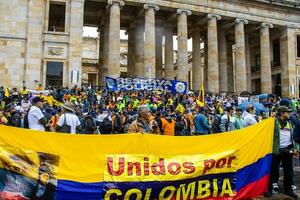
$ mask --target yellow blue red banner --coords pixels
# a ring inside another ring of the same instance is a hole
[[[54,133],[48,133],[0,126],[0,199],[33,199],[84,200],[116,199],[159,200],[216,199],[245,199],[266,193],[269,177],[274,125],[274,119],[270,118],[254,126],[239,131],[205,136],[185,137],[134,134],[114,135],[74,135]]]

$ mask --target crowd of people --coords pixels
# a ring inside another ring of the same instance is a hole
[[[203,96],[194,91],[187,94],[174,94],[158,91],[150,91],[114,92],[103,90],[94,90],[90,88],[82,88],[76,87],[59,89],[49,88],[45,91],[41,85],[34,91],[30,91],[25,87],[20,90],[16,88],[8,89],[0,87],[0,124],[17,127],[43,131],[68,133],[73,134],[103,134],[148,133],[172,136],[188,136],[214,134],[236,130],[253,125],[269,117],[276,117],[274,136],[274,146],[269,190],[267,196],[278,192],[279,168],[281,161],[284,169],[284,188],[286,193],[293,198],[297,198],[293,176],[293,157],[299,150],[298,146],[300,130],[300,108],[298,100],[292,99],[283,99],[274,95],[265,95],[261,98],[245,95],[243,97],[231,94],[207,95]]]

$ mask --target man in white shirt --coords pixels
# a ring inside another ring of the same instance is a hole
[[[250,104],[250,105],[247,106],[246,110],[243,114],[242,116],[244,121],[243,122],[243,126],[246,127],[251,126],[257,123],[255,112],[256,112],[254,106]]]
[[[75,115],[75,106],[72,102],[68,101],[63,105],[62,106],[63,110],[63,114],[61,115],[57,124],[56,131],[59,132],[65,132],[73,134],[80,132],[81,126],[81,125],[80,121],[77,115]],[[65,128],[66,127],[68,128]]]
[[[45,131],[45,126],[47,126],[47,120],[45,116],[44,115],[41,110],[43,107],[43,100],[39,97],[35,97],[32,101],[33,105],[30,110],[28,114],[28,117],[29,129],[36,130]]]

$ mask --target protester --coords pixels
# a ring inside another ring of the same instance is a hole
[[[159,128],[157,124],[153,119],[151,122],[150,117],[150,113],[148,108],[146,107],[148,106],[139,106],[138,109],[138,117],[128,128],[127,132],[130,133],[147,133],[160,134],[160,132]]]
[[[7,125],[17,127],[21,127],[21,121],[22,117],[20,113],[16,109],[16,107],[14,103],[11,103],[7,105],[5,110],[6,114],[7,121]]]
[[[250,105],[247,106],[246,110],[243,114],[242,116],[244,121],[243,122],[243,126],[246,127],[253,125],[257,123],[255,112],[256,112],[254,106],[250,104]]]
[[[48,123],[47,119],[42,112],[43,106],[43,100],[39,97],[34,97],[32,101],[33,106],[30,109],[29,114],[28,112],[28,117],[29,129],[44,131],[45,131],[45,127],[49,127],[52,125],[48,124]]]
[[[163,116],[164,115],[161,119],[162,127],[162,131],[160,132],[164,135],[174,136],[175,134],[175,124],[176,122],[171,118],[167,112],[164,112]]]
[[[220,131],[222,132],[226,132],[231,131],[235,129],[232,118],[234,113],[234,110],[232,106],[228,106],[230,107],[226,107],[225,112],[222,116],[221,118],[220,127]]]
[[[75,106],[72,102],[68,101],[66,103],[62,105],[62,113],[61,117],[60,117],[56,127],[56,131],[59,132],[75,134],[75,133],[80,131],[81,127],[81,124],[79,119],[77,115],[75,115]]]
[[[204,108],[199,108],[199,112],[194,119],[195,133],[195,135],[205,135],[210,133],[211,129],[211,124],[210,126],[207,119],[204,115],[204,110],[205,112]]]
[[[282,162],[283,169],[284,173],[284,192],[289,196],[297,200],[297,196],[292,189],[293,179],[293,154],[296,153],[295,145],[293,139],[293,134],[294,136],[293,129],[293,124],[289,120],[289,114],[293,110],[285,106],[280,106],[277,110],[277,115],[275,124],[274,139],[271,169],[269,186],[269,190],[266,196],[270,196],[274,193],[278,193],[279,189],[278,183],[279,179],[279,171],[280,163]]]
[[[243,127],[243,121],[242,114],[242,110],[239,106],[238,108],[237,106],[235,116],[232,117],[233,125],[234,123],[234,128],[235,130],[242,129]]]

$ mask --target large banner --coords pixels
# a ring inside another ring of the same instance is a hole
[[[115,79],[110,77],[106,77],[106,88],[107,90],[116,91],[132,91],[136,90],[149,91],[166,91],[174,93],[186,94],[188,89],[187,87],[187,83],[185,82],[173,80],[155,79],[133,78],[119,78]]]
[[[35,199],[48,200],[52,199],[65,200],[108,200],[112,199],[139,200],[161,200],[214,199],[245,199],[258,196],[267,191],[267,186],[269,178],[274,124],[274,119],[270,118],[254,126],[238,131],[227,133],[202,136],[189,136],[183,137],[134,134],[112,135],[75,135],[55,133],[48,133],[0,126],[0,199]]]

